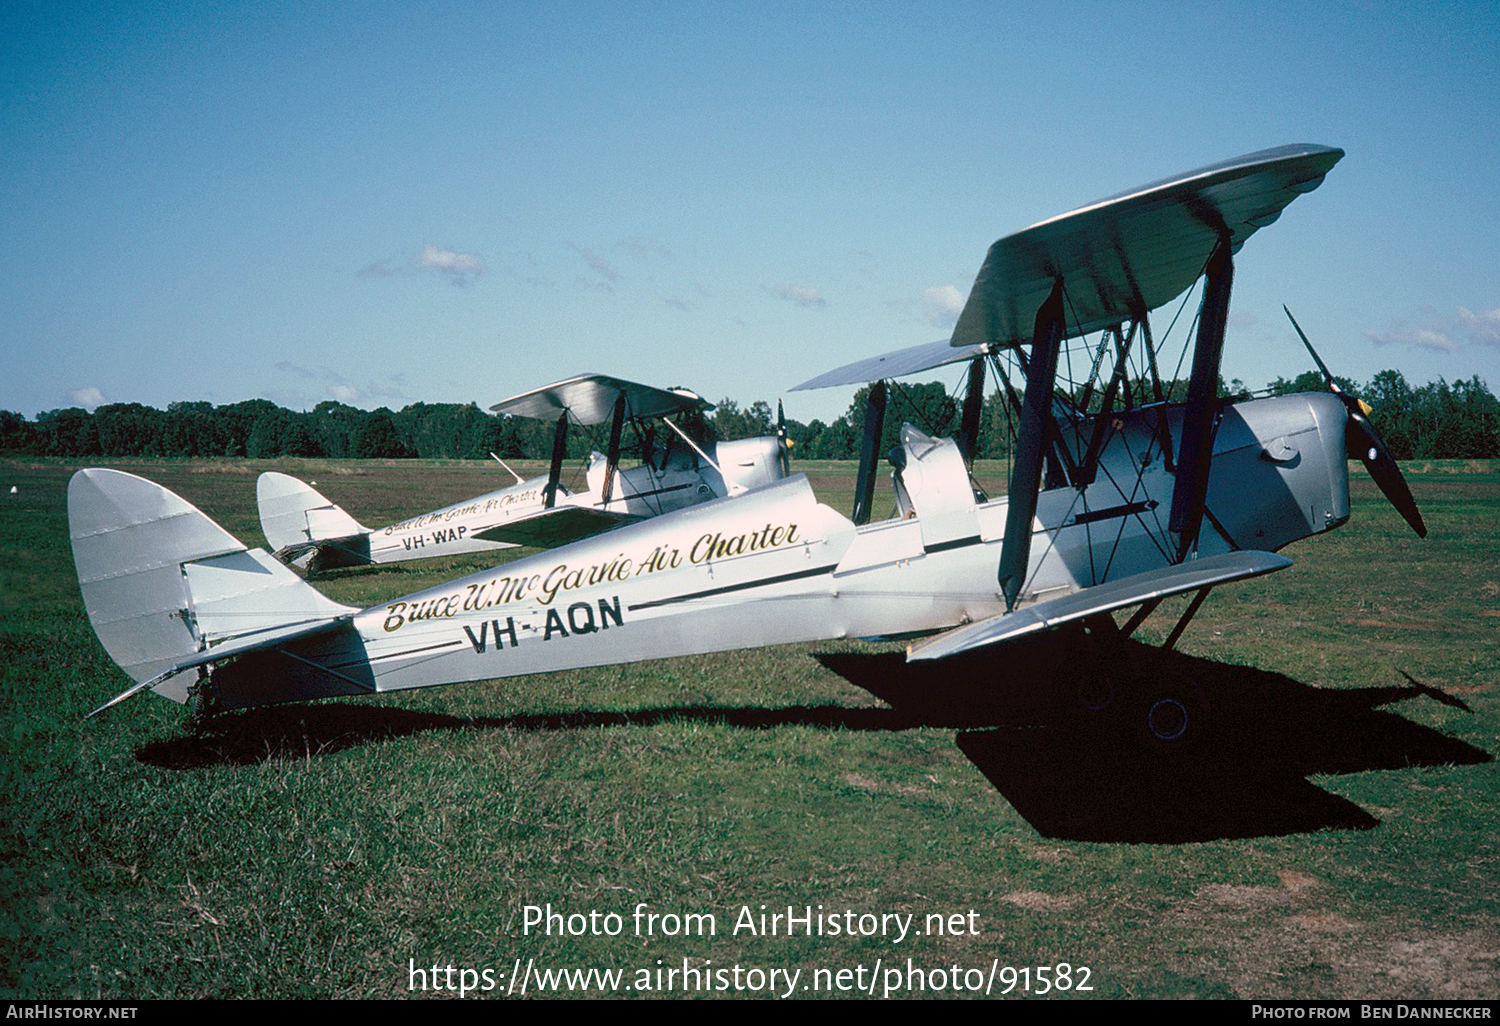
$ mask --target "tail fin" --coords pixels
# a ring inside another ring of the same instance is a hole
[[[319,547],[367,536],[370,532],[345,511],[307,484],[291,476],[275,472],[260,474],[257,485],[257,499],[262,530],[276,557],[284,562],[297,562],[310,557]],[[369,562],[367,557],[355,562]]]
[[[108,655],[140,685],[181,702],[187,699],[187,681],[170,679],[177,671],[244,650],[330,627],[357,611],[327,598],[260,549],[249,550],[190,503],[165,488],[128,473],[98,468],[79,471],[70,480],[68,495],[70,535],[80,587],[91,624]]]

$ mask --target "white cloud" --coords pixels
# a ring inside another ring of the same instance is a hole
[[[100,388],[96,386],[87,386],[71,391],[69,395],[71,400],[77,405],[90,410],[106,403],[106,397]]]
[[[1397,345],[1443,352],[1456,352],[1460,346],[1450,336],[1440,330],[1409,325],[1404,322],[1396,322],[1384,332],[1368,332],[1368,337],[1377,346]]]
[[[780,285],[772,291],[780,298],[805,308],[822,308],[827,306],[827,301],[821,291],[812,287],[795,285]]]
[[[313,379],[320,376],[313,371],[305,367],[284,360],[277,362],[275,366],[278,371],[294,374],[305,379]]]
[[[483,264],[477,255],[467,253],[459,253],[451,250],[441,249],[428,242],[415,263],[420,270],[434,270],[445,275],[457,286],[467,285],[484,272]]]
[[[1468,340],[1474,344],[1500,348],[1500,308],[1476,314],[1461,306],[1458,311],[1460,326],[1468,336]]]
[[[1411,321],[1400,320],[1392,322],[1386,330],[1379,332],[1367,332],[1367,338],[1376,346],[1397,345],[1448,353],[1458,352],[1461,348],[1477,346],[1500,349],[1500,308],[1476,312],[1458,306],[1456,317],[1443,317],[1430,308],[1424,309]]]
[[[362,383],[355,383],[343,373],[325,366],[305,366],[286,360],[275,363],[276,370],[306,383],[289,389],[277,389],[268,398],[292,409],[304,408],[326,399],[332,399],[348,405],[362,406],[380,403],[404,404],[411,401],[404,378],[398,374],[384,380],[367,379]]]
[[[921,301],[923,322],[938,328],[951,328],[955,323],[964,306],[965,297],[954,285],[932,286],[923,291]]]
[[[420,253],[404,264],[383,260],[372,262],[359,270],[356,275],[361,278],[379,278],[400,277],[433,272],[448,278],[456,286],[462,287],[470,284],[486,270],[478,255],[439,248],[427,242]]]

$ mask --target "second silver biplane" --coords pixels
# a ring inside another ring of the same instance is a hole
[[[786,476],[788,463],[785,435],[717,442],[702,436],[701,413],[711,405],[687,389],[660,389],[598,374],[583,374],[515,396],[491,407],[497,415],[536,418],[555,424],[550,473],[517,481],[509,486],[380,528],[369,529],[306,482],[279,472],[262,473],[256,488],[261,529],[277,559],[316,572],[338,567],[379,564],[524,546],[549,548],[683,507],[739,493]],[[570,427],[609,425],[608,451],[590,454],[583,489],[570,492],[561,481]],[[627,450],[640,454],[640,463],[621,465]]]
[[[974,489],[967,466],[975,425],[969,410],[957,442],[906,429],[892,463],[897,518],[871,522],[868,490],[875,471],[869,445],[853,519],[819,502],[802,474],[629,525],[362,610],[334,603],[260,550],[248,550],[188,503],[150,482],[112,470],[81,470],[69,486],[70,525],[81,587],[94,628],[110,655],[138,683],[114,701],[144,690],[222,710],[784,643],[842,638],[906,638],[913,662],[991,651],[1035,632],[1080,628],[1101,639],[1128,635],[1165,596],[1194,594],[1168,645],[1212,588],[1290,566],[1277,549],[1344,524],[1350,514],[1347,456],[1372,463],[1388,495],[1421,533],[1415,502],[1354,401],[1324,392],[1228,403],[1217,391],[1235,252],[1297,197],[1315,189],[1344,152],[1319,145],[1293,145],[1236,158],[1100,201],[1003,238],[988,253],[949,345],[906,351],[848,378],[888,377],[890,367],[968,359],[973,382],[985,367],[1022,374],[1025,389],[1011,390],[1018,425],[1008,495],[991,499]],[[1134,359],[1152,367],[1148,379],[1160,384],[1148,314],[1189,290],[1204,280],[1187,394],[1175,402],[1158,393],[1142,401],[1125,388]],[[1185,736],[1193,710],[1168,693],[1145,705],[1149,732],[1164,741]],[[1092,332],[1091,371],[1082,391],[1059,388],[1059,355]],[[994,686],[1006,686],[1005,662],[995,659]],[[1120,627],[1112,613],[1136,610]]]

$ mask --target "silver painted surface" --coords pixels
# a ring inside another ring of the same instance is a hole
[[[989,347],[982,345],[955,347],[948,338],[927,344],[903,349],[851,363],[824,373],[793,387],[790,391],[807,390],[854,384],[863,384],[879,380],[897,378],[971,359],[985,354]]]
[[[1068,336],[1089,333],[1152,310],[1181,294],[1199,277],[1222,232],[1236,249],[1255,231],[1273,222],[1295,197],[1316,188],[1345,151],[1324,146],[1297,144],[1245,155],[1122,193],[1039,223],[997,241],[991,247],[952,335],[953,346],[984,344],[1014,346],[1030,343],[1036,313],[1060,277],[1068,293]]]
[[[1292,560],[1274,553],[1246,550],[1198,559],[1112,581],[1004,614],[972,623],[908,646],[909,661],[935,660],[951,656],[1150,600],[1269,573],[1292,566]]]
[[[601,424],[610,420],[616,400],[622,393],[626,398],[628,416],[632,418],[651,418],[711,408],[711,404],[686,389],[674,390],[660,389],[598,374],[583,374],[514,396],[490,407],[497,414],[556,421],[566,410],[577,423],[585,425]]]
[[[101,643],[118,666],[139,683],[171,667],[193,665],[197,656],[214,646],[249,639],[252,645],[266,644],[349,616],[358,610],[333,602],[260,549],[248,550],[195,507],[173,493],[135,475],[108,469],[87,469],[73,475],[68,492],[70,535],[85,609]],[[181,702],[186,696],[186,679],[176,678],[156,690]]]

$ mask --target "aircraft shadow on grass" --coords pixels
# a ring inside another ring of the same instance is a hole
[[[905,662],[899,654],[822,656],[826,666],[927,725],[956,727],[958,748],[1037,831],[1050,838],[1108,842],[1175,843],[1375,827],[1380,821],[1358,805],[1314,785],[1307,776],[1492,761],[1490,753],[1378,707],[1423,695],[1454,706],[1463,703],[1424,685],[1331,689],[1314,688],[1279,674],[1206,660],[1126,641],[1103,661],[1065,637],[1038,639],[1025,659],[1003,665],[981,658],[947,662],[941,674]],[[1178,700],[1191,716],[1191,729],[1179,740],[1162,742],[1147,729],[1147,711],[1164,697]]]
[[[1493,761],[1489,753],[1379,707],[1423,695],[1453,704],[1454,700],[1421,685],[1336,689],[1317,689],[1278,674],[1124,642],[1104,667],[1066,639],[1040,640],[1001,666],[986,653],[946,660],[940,669],[906,661],[901,653],[832,653],[816,656],[829,669],[886,702],[888,708],[852,708],[834,704],[772,708],[692,706],[469,718],[375,706],[331,702],[264,707],[215,718],[200,732],[152,741],[136,751],[141,762],[177,770],[318,757],[399,737],[446,730],[566,731],[603,726],[648,726],[664,722],[712,722],[750,730],[794,726],[863,731],[899,731],[918,727],[957,728],[957,747],[1043,837],[1100,842],[1177,843],[1375,827],[1380,821],[1362,808],[1309,782],[1309,776]],[[1160,742],[1146,728],[1146,711],[1163,696],[1173,696],[1190,712],[1192,729],[1180,740]]]

